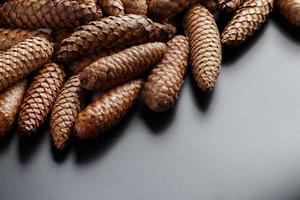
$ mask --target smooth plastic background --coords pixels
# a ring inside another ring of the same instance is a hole
[[[146,109],[142,103],[137,104],[126,118],[103,138],[88,142],[74,140],[66,152],[60,154],[52,150],[48,132],[42,131],[37,137],[27,140],[20,138],[16,132],[0,141],[0,200],[30,200],[41,199],[64,200],[68,199],[77,200],[89,199],[106,200],[235,200],[296,200],[300,198],[300,56],[300,32],[285,24],[276,12],[255,38],[238,48],[224,50],[224,66],[217,85],[212,95],[202,95],[195,86],[189,73],[186,78],[181,97],[175,109],[165,114],[155,114]]]

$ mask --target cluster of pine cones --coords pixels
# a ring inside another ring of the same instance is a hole
[[[0,136],[6,135],[11,129],[15,121],[18,121],[19,132],[25,136],[30,136],[38,132],[50,116],[50,130],[54,146],[61,150],[64,148],[72,133],[79,138],[84,139],[96,137],[120,121],[141,94],[146,105],[154,111],[161,112],[172,108],[179,96],[188,64],[190,64],[195,81],[202,92],[209,92],[213,90],[221,68],[222,52],[222,45],[238,45],[254,35],[266,21],[274,5],[274,0],[105,0],[36,0],[2,0],[0,11],[0,87]],[[292,0],[281,0],[277,2],[284,16],[295,25],[299,25],[300,3]],[[233,16],[220,36],[214,15],[216,12]],[[177,35],[177,28],[172,23],[172,19],[180,13],[184,14],[182,22],[186,35]],[[98,98],[88,105],[86,99],[93,94],[90,92],[99,90],[103,93]],[[145,81],[141,78],[148,74]]]

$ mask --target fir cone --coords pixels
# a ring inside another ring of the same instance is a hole
[[[39,68],[45,64],[49,60],[53,53],[53,47],[51,43],[47,40],[43,38],[36,37],[27,39],[19,43],[0,55],[0,91],[16,83],[22,79],[33,71]]]
[[[176,27],[171,24],[165,23],[156,23],[155,21],[154,25],[155,27],[153,32],[151,36],[150,36],[148,41],[151,42],[157,41],[162,42],[167,42],[175,36],[177,31]]]
[[[300,25],[300,1],[298,0],[277,0],[277,5],[281,14],[291,23],[294,25],[299,27]]]
[[[111,16],[119,16],[124,15],[124,8],[123,4],[121,0],[98,0],[99,2],[100,7],[102,8],[105,13]]]
[[[245,0],[219,0],[219,7],[222,12],[229,13],[233,13],[237,11],[240,6],[241,6],[244,1]]]
[[[75,75],[70,78],[65,84],[57,98],[52,111],[50,124],[52,140],[54,145],[57,149],[62,150],[65,146],[71,135],[77,116],[81,110],[82,104],[81,100],[83,91],[80,86],[79,76]]]
[[[117,16],[116,18],[115,16],[104,18],[98,21],[91,22],[87,25],[81,27],[69,37],[62,42],[61,47],[58,53],[57,59],[66,62],[70,60],[73,60],[83,55],[88,55],[92,53],[96,52],[97,49],[109,48],[118,46],[123,45],[131,45],[140,43],[151,35],[155,28],[154,24],[151,20],[144,16],[134,15]]]
[[[44,33],[37,31],[26,30],[18,29],[4,28],[0,28],[0,50],[6,50],[19,43],[20,42],[25,40],[26,39],[34,37],[41,37],[45,38],[50,41],[52,41],[52,39],[50,35],[46,33]]]
[[[28,82],[27,80],[22,80],[24,81],[21,81],[15,85],[8,88],[0,94],[0,137],[2,137],[6,135],[12,128],[15,121],[25,93]]]
[[[152,67],[157,63],[158,63],[163,56],[166,50],[166,45],[163,43],[156,42],[132,47],[111,56],[106,57],[102,58],[85,68],[80,74],[80,80],[83,88],[85,88],[89,90],[104,89],[110,88],[120,83],[124,82],[133,78],[141,74]]]
[[[185,27],[186,33],[189,39],[191,54],[191,65],[193,74],[196,82],[199,88],[206,92],[211,91],[214,87],[221,68],[221,48],[219,32],[215,21],[213,16],[207,9],[200,5],[196,5],[188,11],[185,17]]]
[[[224,30],[221,37],[222,44],[229,45],[237,45],[243,42],[255,34],[266,21],[270,12],[273,10],[274,0],[246,0],[237,11],[234,16]]]
[[[195,3],[195,0],[175,0],[177,1],[171,0],[149,0],[148,11],[149,16],[157,21],[166,21],[170,19],[190,6],[194,3]]]
[[[31,135],[37,132],[44,123],[48,115],[51,110],[57,96],[60,90],[63,85],[65,75],[63,69],[58,65],[54,63],[47,63],[39,72],[35,77],[34,80],[28,90],[23,103],[19,115],[19,128],[20,132],[24,135]]]
[[[119,52],[124,49],[114,48],[112,49],[103,49],[103,50],[93,54],[89,56],[80,57],[79,59],[68,65],[68,69],[73,73],[75,74],[81,72],[83,69],[101,58],[109,56]]]
[[[167,43],[167,50],[163,58],[156,68],[154,68],[149,76],[144,89],[144,100],[147,106],[151,109],[158,112],[166,111],[172,108],[179,96],[179,93],[182,85],[188,62],[189,52],[189,44],[186,37],[180,35],[175,37]]]
[[[60,30],[55,30],[55,52],[56,52],[60,49],[61,45],[60,47],[62,41],[66,38],[70,36],[74,31],[73,29],[58,29]]]
[[[130,109],[133,104],[138,97],[143,85],[143,81],[139,80],[134,80],[123,84],[109,91],[98,98],[79,114],[77,119],[75,123],[75,132],[76,136],[82,139],[94,138],[98,136],[112,127],[120,121],[126,114]]]
[[[9,1],[3,5],[1,15],[0,13],[1,20],[3,23],[12,27],[27,28],[33,29],[42,28],[51,28],[55,29],[70,28],[79,26],[83,24],[86,24],[90,21],[99,19],[101,16],[101,11],[96,7],[70,0],[42,0],[44,1],[36,0],[12,0],[14,1]]]
[[[77,0],[78,2],[86,4],[92,6],[96,7],[97,5],[97,4],[96,0]]]
[[[123,6],[124,4],[125,12],[125,13],[129,14],[146,15],[148,10],[147,0],[122,0]]]

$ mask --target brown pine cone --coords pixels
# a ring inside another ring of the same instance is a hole
[[[144,42],[152,33],[156,27],[152,21],[145,16],[133,15],[126,15],[124,16],[113,16],[102,19],[98,21],[91,22],[87,25],[81,27],[69,37],[62,41],[61,48],[58,53],[57,59],[66,62],[77,58],[83,55],[88,55],[94,52],[98,49],[109,48],[118,46],[123,45],[129,45],[138,44]]]
[[[18,123],[21,134],[26,135],[31,135],[37,132],[39,128],[43,125],[48,115],[51,110],[57,96],[59,92],[63,85],[65,74],[62,68],[58,65],[54,63],[47,63],[39,72],[35,77],[31,85],[28,90],[21,108],[19,115],[19,119]]]
[[[229,45],[237,45],[243,42],[255,34],[266,21],[270,12],[273,10],[274,0],[246,0],[241,6],[230,21],[224,30],[221,37],[222,44]]]
[[[55,52],[56,52],[60,49],[61,45],[60,47],[62,41],[66,38],[70,36],[74,31],[73,29],[58,29],[60,30],[55,30],[54,34],[55,38]]]
[[[189,54],[189,44],[186,37],[178,35],[171,40],[167,44],[167,50],[163,58],[156,68],[154,68],[149,76],[144,89],[144,100],[147,106],[151,109],[158,112],[166,111],[172,108],[179,96],[179,93],[182,85],[188,62]]]
[[[212,13],[216,12],[219,8],[219,1],[217,0],[200,0],[200,4],[206,8]],[[193,2],[196,3],[198,2]]]
[[[163,43],[156,42],[154,43],[149,43],[142,45],[132,47],[111,56],[106,57],[102,58],[85,68],[80,74],[80,80],[83,88],[85,88],[89,90],[104,89],[110,88],[120,83],[130,80],[146,71],[158,63],[163,56],[166,50],[166,45]]]
[[[243,0],[219,0],[219,5],[220,11],[227,13],[233,13],[238,10],[238,9],[242,4],[245,1]]]
[[[50,35],[46,33],[44,33],[37,31],[26,30],[18,29],[4,28],[0,28],[0,50],[6,50],[19,43],[20,42],[25,40],[26,39],[34,37],[41,37],[45,38],[50,41],[52,41],[52,39]]]
[[[195,0],[175,0],[177,1],[171,0],[149,0],[148,8],[148,12],[149,16],[157,21],[166,21],[170,19],[179,13],[183,11],[190,6],[196,2]]]
[[[51,28],[56,29],[77,27],[83,24],[86,24],[90,21],[99,19],[101,16],[101,10],[96,7],[70,0],[42,0],[44,1],[36,0],[12,0],[14,1],[9,1],[3,5],[1,15],[0,13],[1,20],[3,23],[12,27],[29,28],[33,29],[42,28]]]
[[[123,6],[124,4],[125,12],[125,13],[129,14],[146,15],[148,10],[147,0],[122,0]]]
[[[156,23],[155,21],[154,26],[155,26],[154,30],[152,34],[147,41],[152,42],[156,41],[161,42],[167,42],[175,36],[177,31],[176,27],[171,24],[165,23]]]
[[[89,56],[80,57],[79,59],[75,61],[68,65],[68,69],[73,73],[75,74],[81,72],[83,69],[101,58],[109,56],[119,52],[124,49],[114,48],[112,49],[104,49],[101,51],[93,54]]]
[[[281,14],[291,23],[296,26],[300,26],[300,1],[298,0],[277,0],[277,7],[278,7]]]
[[[191,54],[191,65],[193,74],[196,82],[199,88],[206,92],[211,91],[214,87],[221,68],[221,61],[222,57],[221,52],[221,48],[219,32],[215,21],[213,15],[204,7],[200,5],[196,5],[188,11],[185,17],[185,27],[186,33],[189,39]]]
[[[36,37],[27,39],[19,43],[0,55],[0,91],[16,83],[22,79],[33,71],[39,68],[45,64],[49,60],[53,53],[53,47],[51,43],[47,40],[43,38]]]
[[[79,114],[77,119],[75,123],[75,132],[76,136],[82,139],[94,138],[98,136],[112,127],[120,121],[126,114],[130,109],[133,104],[138,97],[142,88],[143,84],[143,80],[134,80],[123,84],[109,91],[98,98]]]
[[[64,148],[70,137],[74,127],[75,121],[78,115],[81,110],[82,104],[81,100],[83,91],[80,86],[80,80],[78,74],[70,78],[65,84],[58,96],[52,110],[50,124],[52,140],[55,147],[60,150],[64,149]]]
[[[124,15],[124,8],[123,4],[121,0],[98,0],[100,6],[106,14],[110,15],[111,16],[119,16]]]
[[[97,4],[96,0],[77,0],[78,2],[86,4],[92,6],[96,7],[97,5]]]
[[[8,88],[0,94],[0,137],[2,137],[6,135],[12,128],[20,108],[26,89],[28,82],[27,80],[22,80],[24,81],[21,81],[15,85]]]

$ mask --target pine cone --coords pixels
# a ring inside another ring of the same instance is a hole
[[[195,3],[195,0],[175,0],[177,1],[171,0],[150,0],[148,6],[148,13],[150,17],[151,17],[157,21],[166,21],[170,19],[179,13],[183,11],[194,3]]]
[[[124,15],[124,8],[123,4],[121,0],[98,0],[100,6],[106,14],[110,15],[111,16],[119,16]]]
[[[20,132],[24,135],[31,135],[37,132],[39,128],[43,125],[48,115],[51,110],[57,96],[63,84],[64,79],[65,75],[63,69],[58,65],[54,63],[48,63],[39,72],[35,77],[33,82],[28,90],[21,108],[19,115],[19,128]]]
[[[16,118],[24,96],[26,89],[28,83],[27,80],[22,80],[24,81],[21,81],[15,85],[7,89],[0,94],[0,137],[2,137],[8,133],[12,128]]]
[[[176,27],[170,24],[166,23],[156,23],[155,21],[154,25],[155,27],[153,32],[149,39],[150,42],[158,41],[161,42],[167,42],[175,36],[177,31]]]
[[[221,48],[219,32],[215,21],[213,16],[207,9],[200,5],[196,5],[188,11],[185,17],[185,27],[186,33],[189,39],[191,54],[191,65],[193,74],[196,82],[199,88],[206,92],[210,91],[214,88],[216,80],[219,74],[221,66]]]
[[[291,23],[294,25],[299,27],[300,25],[300,15],[299,17],[300,11],[300,2],[297,0],[277,0],[277,5],[281,14]]]
[[[62,150],[65,146],[71,135],[77,116],[81,110],[82,104],[81,105],[82,91],[80,84],[79,76],[75,75],[70,78],[65,84],[57,98],[52,110],[50,128],[51,126],[51,132],[52,140],[54,144],[57,149]]]
[[[163,58],[156,68],[154,68],[149,76],[144,89],[144,100],[147,106],[151,109],[158,112],[165,111],[169,110],[175,103],[179,96],[179,93],[182,85],[188,62],[189,52],[189,44],[186,37],[178,35],[167,43],[168,48]]]
[[[146,15],[148,10],[147,0],[122,0],[123,6],[124,4],[125,12],[125,13],[129,14]]]
[[[106,57],[102,58],[85,68],[80,74],[80,80],[83,88],[85,88],[89,90],[104,89],[110,88],[118,84],[134,78],[152,67],[157,63],[158,63],[163,56],[166,50],[166,45],[163,43],[156,42],[132,47],[111,56]]]
[[[229,13],[233,13],[237,11],[240,6],[241,6],[244,1],[245,0],[219,0],[219,7],[222,12]]]
[[[33,38],[27,39],[19,43],[0,55],[0,91],[16,83],[22,79],[33,71],[39,68],[47,62],[53,53],[53,47],[51,43],[47,40],[43,38],[35,37]]]
[[[68,65],[68,69],[75,74],[81,72],[83,69],[101,58],[109,56],[119,52],[124,49],[115,48],[113,49],[104,49],[101,51],[93,54],[89,56],[81,57],[79,59]]]
[[[0,13],[1,20],[3,23],[12,27],[29,28],[33,29],[42,28],[53,28],[55,29],[76,27],[87,23],[92,20],[98,20],[101,16],[101,11],[95,7],[86,4],[78,3],[77,1],[65,0],[45,0],[41,1],[39,0],[12,0],[14,1],[9,1],[3,5],[1,15]]]
[[[151,20],[144,16],[134,15],[127,15],[125,16],[119,16],[117,17],[113,16],[102,19],[98,21],[91,22],[87,25],[81,27],[68,38],[64,40],[61,45],[61,49],[59,50],[57,58],[62,61],[66,62],[70,60],[73,60],[83,55],[88,55],[92,53],[96,52],[97,49],[109,48],[118,46],[123,45],[129,45],[138,44],[144,42],[152,33],[156,27],[152,24],[154,24]]]
[[[98,136],[102,133],[106,131],[119,122],[126,114],[130,109],[133,104],[138,97],[143,85],[143,81],[139,80],[134,80],[123,84],[109,91],[98,98],[79,114],[77,119],[75,123],[75,130],[76,136],[82,139],[94,138]]]
[[[216,12],[219,8],[219,0],[200,0],[200,4],[206,8],[212,13]],[[193,2],[196,3],[198,2]]]
[[[50,41],[52,41],[52,39],[50,35],[46,33],[38,32],[40,31],[22,30],[23,29],[0,28],[0,50],[6,50],[19,43],[20,42],[25,40],[26,39],[34,37],[41,37],[45,38]]]
[[[97,5],[97,4],[96,0],[77,0],[78,2],[86,4],[92,6],[96,7]]]
[[[73,29],[58,29],[60,30],[56,30],[54,34],[55,34],[55,52],[57,52],[61,47],[61,42],[66,38],[70,36],[74,31]]]
[[[266,21],[270,12],[273,10],[274,0],[246,0],[235,14],[234,16],[224,30],[221,37],[222,44],[229,45],[237,45],[243,42],[255,34]]]

